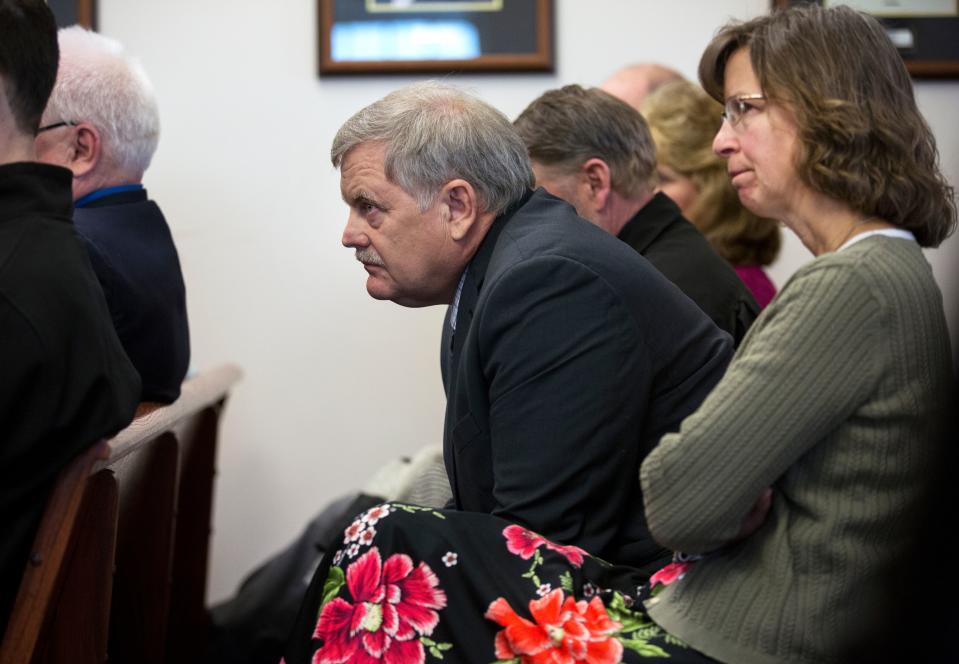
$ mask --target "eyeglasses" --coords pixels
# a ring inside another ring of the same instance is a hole
[[[37,129],[37,134],[54,129],[65,126],[76,126],[78,123],[71,121],[63,121],[44,126]]]
[[[722,118],[727,121],[734,127],[740,124],[746,112],[757,107],[750,101],[767,100],[764,94],[751,94],[749,95],[742,95],[728,99],[725,102]]]

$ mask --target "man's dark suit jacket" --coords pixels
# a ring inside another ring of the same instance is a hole
[[[36,163],[18,163],[0,166],[0,626],[5,625],[48,494],[59,471],[84,449],[130,423],[140,398],[140,382],[114,331],[103,294],[72,224],[71,174],[67,169]]]
[[[717,326],[731,334],[737,347],[751,324],[761,311],[751,293],[729,264],[714,251],[705,238],[682,214],[678,206],[666,195],[658,193],[621,230],[618,237],[641,254],[701,308]]]
[[[572,206],[539,188],[495,221],[466,271],[458,307],[455,333],[450,333],[448,312],[444,329],[441,365],[448,399],[443,449],[456,509],[496,514],[564,544],[575,544],[609,561],[654,569],[666,552],[653,542],[646,528],[638,479],[639,463],[664,433],[676,430],[682,418],[693,412],[721,376],[733,350],[730,336],[716,328],[703,312],[634,250],[577,216]]]
[[[74,210],[74,223],[88,250],[93,267],[103,289],[117,333],[124,348],[140,375],[143,383],[143,400],[168,403],[176,400],[189,365],[190,349],[184,284],[177,252],[168,226],[157,204],[148,199],[146,190],[111,193]]]

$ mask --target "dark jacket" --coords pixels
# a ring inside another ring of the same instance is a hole
[[[693,412],[723,373],[732,351],[731,339],[641,256],[608,234],[578,217],[571,206],[539,189],[495,221],[467,270],[459,303],[455,335],[449,333],[449,314],[443,331],[442,366],[448,399],[444,438],[444,455],[457,509],[491,513],[523,525],[558,542],[577,545],[602,558],[618,564],[655,565],[665,554],[647,532],[637,477],[640,462],[665,432],[674,431],[685,416]]]
[[[117,339],[104,298],[84,248],[77,238],[71,222],[71,174],[65,169],[32,162],[0,166],[0,387],[0,607],[0,625],[5,624],[47,496],[57,473],[82,451],[101,438],[111,435],[130,422],[140,397],[140,380]]]
[[[729,264],[713,250],[703,235],[682,215],[678,206],[666,195],[658,192],[621,230],[618,237],[635,249],[700,307],[718,327],[731,334],[737,347],[751,324],[760,313],[760,309],[748,289]]]
[[[144,190],[113,193],[74,210],[74,221],[77,231],[86,244],[94,270],[103,289],[117,333],[124,348],[140,375],[143,383],[143,400],[168,403],[176,400],[189,365],[190,349],[184,284],[177,252],[168,226],[161,211]]]

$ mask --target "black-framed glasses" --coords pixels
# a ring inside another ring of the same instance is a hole
[[[38,128],[36,133],[39,134],[43,132],[47,131],[61,127],[68,126],[76,126],[78,123],[71,121],[59,121],[61,122],[54,123]]]
[[[729,122],[731,126],[735,127],[741,122],[746,112],[755,107],[756,105],[749,103],[753,101],[766,100],[766,96],[762,94],[751,94],[732,97],[726,100],[724,106],[723,119]]]

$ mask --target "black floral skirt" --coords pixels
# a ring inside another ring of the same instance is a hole
[[[682,572],[684,563],[674,563],[652,577],[651,583],[634,568],[610,565],[577,547],[558,545],[522,527],[488,514],[433,509],[391,502],[365,511],[345,530],[341,547],[326,554],[314,575],[285,653],[285,664],[360,662],[419,663],[428,661],[535,664],[586,662],[593,664],[656,660],[703,663],[713,661],[659,628],[642,609],[642,600]]]

